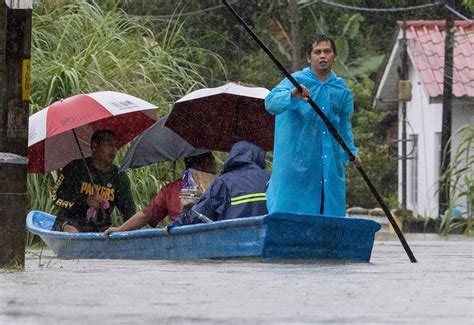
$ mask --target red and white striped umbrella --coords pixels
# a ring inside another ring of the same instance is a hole
[[[110,129],[116,134],[118,148],[123,146],[155,122],[157,106],[133,96],[113,91],[102,91],[93,93],[77,95],[54,103],[29,117],[28,156],[28,171],[35,173],[45,173],[63,167],[73,160],[81,158],[81,150],[85,157],[91,156],[90,139],[93,132],[102,129]],[[73,128],[80,142],[80,149],[74,137]]]

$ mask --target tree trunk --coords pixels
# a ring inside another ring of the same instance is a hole
[[[291,27],[291,37],[292,49],[291,53],[292,57],[292,70],[295,71],[300,70],[301,66],[301,43],[300,38],[299,23],[301,19],[300,12],[298,6],[298,0],[289,0],[289,11]]]

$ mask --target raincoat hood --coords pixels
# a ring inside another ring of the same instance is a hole
[[[307,67],[303,69],[304,74],[305,74],[310,78],[320,83],[328,83],[337,81],[338,78],[336,74],[332,70],[328,78],[322,82],[320,81],[314,73],[314,71],[310,68],[312,67]]]
[[[265,156],[266,154],[264,150],[252,143],[245,141],[241,141],[234,144],[225,163],[221,174],[223,174],[245,165],[257,165],[260,169],[265,169]]]

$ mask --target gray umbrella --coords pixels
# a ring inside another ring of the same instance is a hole
[[[210,150],[196,149],[185,140],[164,125],[169,115],[167,115],[156,122],[143,132],[134,140],[126,154],[122,163],[121,170],[126,170],[130,168],[137,168],[151,164],[167,161],[174,161],[188,157],[208,152]]]

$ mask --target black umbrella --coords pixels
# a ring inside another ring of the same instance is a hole
[[[164,125],[168,117],[168,115],[157,121],[142,133],[134,140],[126,154],[122,163],[121,170],[126,170],[130,168],[137,168],[151,164],[168,161],[174,161],[188,157],[209,152],[209,150],[200,149],[196,149],[181,137]]]
[[[273,151],[274,137],[274,116],[267,112],[263,101],[270,91],[260,87],[247,87],[233,83],[229,83],[215,88],[205,88],[194,91],[181,98],[175,103],[167,121],[165,125],[181,136],[192,145],[198,148],[204,148],[212,150],[229,152],[235,143],[242,140],[252,142],[266,151]]]

